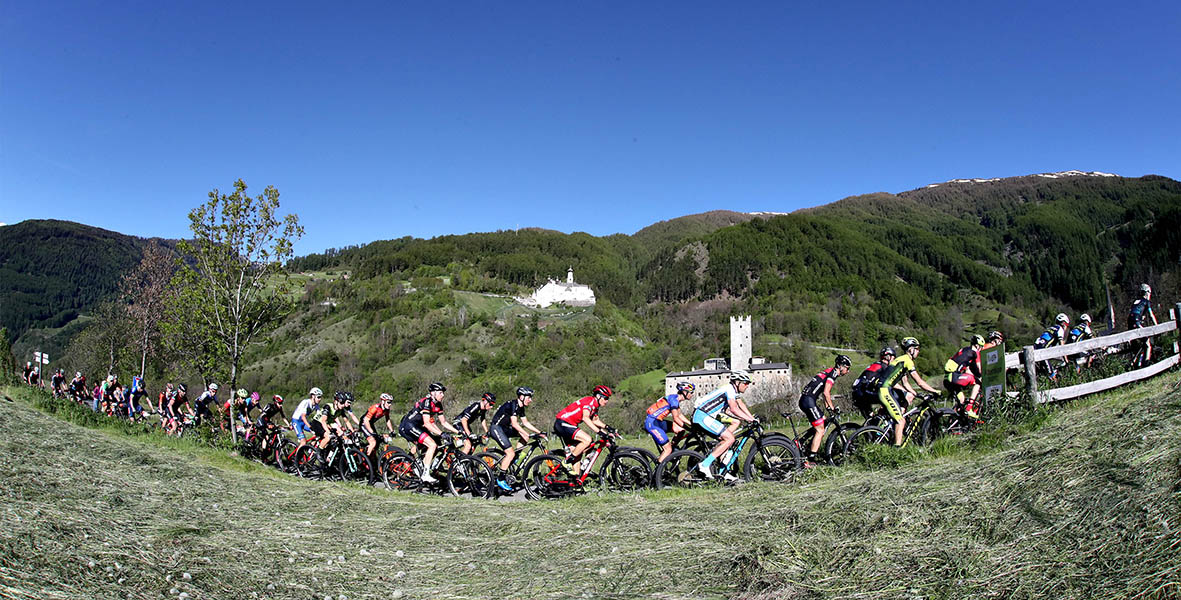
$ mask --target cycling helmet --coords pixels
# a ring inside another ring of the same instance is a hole
[[[613,392],[611,388],[607,386],[601,385],[597,385],[593,390],[593,395],[598,395],[604,398],[609,398],[612,396]]]
[[[531,397],[534,395],[534,391],[530,387],[522,386],[517,388],[516,392],[518,396],[526,396]]]
[[[80,378],[82,377],[82,373],[80,372],[76,372],[75,376],[76,378]]]
[[[1152,290],[1150,286],[1146,283],[1142,284],[1141,283],[1140,289],[1141,293],[1145,295],[1150,294]]]
[[[490,392],[486,392],[481,396],[481,400],[487,401],[490,404],[496,404],[496,397],[494,393]]]
[[[1079,317],[1079,321],[1082,322],[1091,323],[1092,319],[1090,315],[1086,313],[1084,313]]]
[[[749,373],[745,371],[732,371],[728,379],[732,382],[736,382],[751,383],[752,379]]]
[[[273,396],[273,401],[278,404],[283,404],[284,400],[282,396],[277,394]]]
[[[1055,317],[1056,323],[1069,323],[1069,317],[1064,313],[1060,313]]]
[[[115,376],[113,375],[108,375],[106,379],[107,382],[112,382],[115,380]]]
[[[391,395],[387,393],[382,393],[380,396],[380,401],[392,402],[393,399]]]
[[[323,393],[321,389],[317,387],[312,387],[309,392],[309,396],[323,396]]]
[[[253,402],[257,403],[260,399],[260,395],[257,391],[252,393],[250,397]]]
[[[434,391],[445,392],[446,388],[442,383],[438,382],[432,382],[428,387],[428,392],[436,392]]]
[[[978,334],[976,334],[971,337],[971,344],[978,346],[982,346],[986,343],[984,337]]]
[[[676,390],[680,393],[690,393],[695,391],[695,385],[690,382],[681,382],[676,385]]]
[[[344,397],[344,393],[340,391],[336,391],[333,397],[335,401],[342,401]]]
[[[882,348],[879,353],[880,357],[888,355],[893,357],[897,355],[892,347],[887,346]]]
[[[215,383],[210,383],[208,389],[215,392],[219,389],[218,385]]]
[[[995,330],[990,332],[988,336],[989,341],[1004,341],[1004,335],[999,331]]]
[[[344,403],[352,404],[355,400],[354,396],[351,392],[345,391],[347,392],[343,392]]]
[[[912,337],[906,337],[901,340],[901,346],[906,350],[913,348],[920,348],[920,342],[916,338]]]
[[[249,396],[249,392],[244,388],[241,388],[236,391],[236,396],[241,399],[245,399]]]
[[[186,384],[183,383],[179,384],[178,389],[181,392],[187,392],[187,388]]]
[[[840,367],[851,367],[851,359],[846,355],[841,354],[836,357],[835,362],[835,366]]]

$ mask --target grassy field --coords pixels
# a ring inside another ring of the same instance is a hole
[[[417,496],[347,485],[300,481],[212,449],[150,435],[130,436],[118,425],[75,424],[79,414],[48,414],[28,391],[8,388],[0,410],[0,598],[334,598],[777,598],[1181,598],[1181,393],[1167,389],[1169,376],[976,436],[940,444],[931,450],[898,453],[891,461],[849,469],[815,469],[792,485],[750,484],[731,489],[589,496],[562,502],[508,503]]]

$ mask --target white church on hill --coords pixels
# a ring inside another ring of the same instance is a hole
[[[596,301],[593,290],[587,285],[575,283],[572,267],[568,269],[566,282],[559,282],[552,279],[528,297],[516,299],[523,305],[543,308],[558,304],[581,307],[595,305]]]

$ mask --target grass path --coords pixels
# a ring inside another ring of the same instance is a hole
[[[16,402],[0,401],[0,581],[0,598],[29,598],[261,598],[685,598],[691,597],[840,598],[1044,598],[1179,597],[1181,588],[1181,396],[1158,381],[1059,410],[1040,428],[984,452],[953,444],[894,468],[819,469],[795,485],[747,485],[734,489],[591,496],[557,503],[495,503],[402,494],[351,486],[297,480],[211,450],[73,425],[35,409],[25,390],[6,389]]]

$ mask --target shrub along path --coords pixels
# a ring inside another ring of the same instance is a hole
[[[0,597],[21,598],[326,598],[624,598],[639,597],[910,598],[1176,597],[1181,591],[1181,396],[1160,380],[1062,408],[1000,442],[955,440],[903,457],[897,465],[815,470],[795,485],[748,485],[728,489],[592,496],[562,502],[498,503],[392,493],[363,487],[297,480],[210,449],[149,436],[129,437],[109,429],[81,427],[35,410],[28,390],[4,389],[14,402],[0,401],[0,573]]]

